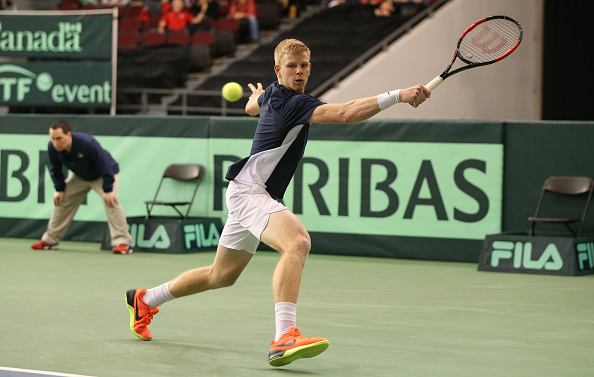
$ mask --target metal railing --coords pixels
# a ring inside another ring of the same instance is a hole
[[[212,90],[193,90],[181,88],[171,89],[135,88],[120,88],[117,93],[140,94],[140,104],[117,104],[117,110],[130,110],[137,111],[141,114],[149,114],[154,107],[165,107],[167,111],[179,111],[184,116],[191,112],[221,115],[223,116],[232,115],[245,115],[245,109],[229,108],[228,103],[222,96],[220,91]],[[192,96],[199,96],[220,97],[221,107],[216,107],[188,106],[188,97]],[[178,96],[181,101],[181,105],[168,105],[149,103],[149,95]],[[249,93],[244,93],[242,97],[248,97]]]

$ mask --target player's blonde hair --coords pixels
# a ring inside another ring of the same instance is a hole
[[[309,48],[302,42],[296,39],[285,39],[278,44],[275,50],[274,55],[275,61],[275,65],[280,65],[281,57],[287,54],[291,54],[303,52],[305,51],[311,58],[311,52]]]

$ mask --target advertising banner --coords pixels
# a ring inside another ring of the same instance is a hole
[[[111,106],[112,98],[112,64],[108,62],[13,62],[9,63],[0,63],[0,105],[20,105],[33,106],[38,105],[107,108]]]
[[[31,15],[24,15],[5,12],[0,12],[0,56],[81,59],[99,59],[110,60],[112,51],[112,13],[96,15],[58,15],[57,12],[52,15]]]
[[[202,251],[212,251],[216,250],[222,230],[222,223],[220,218],[189,218],[183,219],[179,218],[153,217],[147,219],[143,217],[128,217],[127,221],[132,240],[131,246],[137,251],[168,253],[188,253]],[[103,238],[102,245],[102,250],[111,250],[113,246],[106,226]]]
[[[501,234],[489,235],[485,238],[479,261],[478,271],[491,271],[574,276],[575,275],[594,274],[594,237],[584,237],[574,238],[565,236],[530,236],[523,234]]]
[[[390,122],[367,122],[355,125],[328,126],[323,134],[312,130],[305,154],[283,198],[283,203],[296,214],[312,236],[314,252],[339,254],[450,260],[477,260],[484,235],[501,232],[501,215],[503,164],[503,145],[499,142],[502,128],[496,124],[441,124]],[[190,117],[115,117],[85,116],[68,118],[75,131],[92,134],[120,165],[119,199],[128,217],[142,217],[147,213],[143,201],[152,199],[164,168],[172,163],[199,163],[205,166],[206,172],[189,216],[226,219],[225,195],[228,182],[224,177],[228,166],[249,154],[256,120],[252,118]],[[54,119],[49,116],[5,117],[6,125],[0,129],[0,236],[15,236],[47,222],[52,210],[53,185],[47,167],[48,127]],[[100,232],[89,232],[89,236],[101,236],[105,227],[105,214],[101,198],[91,192],[74,218],[75,222],[101,224]],[[159,241],[157,229],[150,231],[136,227],[139,242]],[[164,188],[173,202],[188,196],[182,185]],[[170,208],[159,209],[154,216],[176,216]]]

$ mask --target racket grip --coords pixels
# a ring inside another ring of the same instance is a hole
[[[444,81],[440,76],[437,76],[426,85],[427,88],[432,91]]]

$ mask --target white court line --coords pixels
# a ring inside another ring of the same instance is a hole
[[[79,375],[55,372],[53,372],[33,370],[14,368],[4,367],[0,367],[0,376],[3,376],[2,371],[15,372],[24,373],[35,374],[43,376],[50,376],[71,377],[92,377],[90,376]]]

